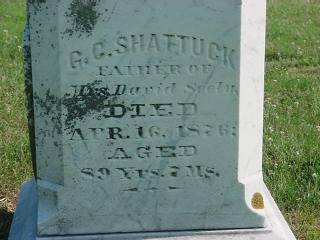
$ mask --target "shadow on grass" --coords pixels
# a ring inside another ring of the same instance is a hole
[[[13,212],[9,212],[7,209],[1,208],[0,209],[0,240],[7,240],[9,233],[10,228],[12,220],[13,220]]]

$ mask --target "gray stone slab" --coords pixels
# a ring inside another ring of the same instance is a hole
[[[295,238],[285,221],[270,194],[266,187],[264,189],[266,200],[265,204],[266,208],[267,222],[268,227],[261,229],[228,230],[220,231],[205,231],[165,232],[159,233],[155,232],[145,233],[111,234],[103,235],[60,236],[40,237],[36,237],[37,200],[36,188],[33,180],[23,184],[18,201],[17,208],[11,230],[9,240],[91,240],[136,240],[140,239],[165,240],[233,240],[295,240]]]
[[[262,129],[265,1],[258,2],[234,0],[126,0],[90,1],[64,0],[36,1],[31,0],[28,5],[32,82],[32,93],[28,98],[33,98],[34,112],[35,153],[38,193],[38,232],[40,236],[56,235],[193,230],[202,229],[261,228],[265,227],[265,215],[263,207],[261,159]],[[256,35],[253,41],[252,32]]]
[[[274,218],[271,214],[276,207],[270,203],[272,199],[264,186],[262,172],[263,95],[266,0],[125,0],[27,0],[27,21],[25,35],[26,88],[29,110],[29,123],[36,187],[28,184],[23,187],[20,204],[12,231],[12,238],[34,236],[35,228],[39,239],[75,238],[90,239],[133,239],[174,237],[180,235],[186,238],[213,238],[239,236],[282,237],[289,231],[284,224],[283,233],[278,232],[277,224],[272,225],[281,215]],[[23,209],[32,211],[29,220],[25,219]],[[29,203],[24,203],[28,194],[32,197]]]

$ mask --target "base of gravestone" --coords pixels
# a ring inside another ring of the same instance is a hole
[[[55,236],[37,237],[36,234],[37,210],[37,203],[35,182],[33,179],[23,184],[19,197],[16,211],[10,233],[9,240],[126,240],[136,240],[140,239],[151,240],[219,240],[285,240],[294,240],[296,239],[290,229],[278,208],[267,188],[265,186],[265,194],[266,200],[265,204],[267,217],[268,227],[261,229],[228,230],[210,231],[191,231],[142,233],[113,234],[68,236]]]

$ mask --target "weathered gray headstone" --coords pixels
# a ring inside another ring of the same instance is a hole
[[[263,106],[263,89],[265,14],[265,1],[246,0],[91,0],[28,0],[28,18],[25,43],[27,91],[29,103],[29,121],[36,183],[32,181],[23,187],[10,239],[81,239],[125,239],[162,238],[181,235],[185,239],[295,239],[263,184],[261,165]],[[31,202],[25,206],[26,195]],[[26,214],[29,218],[30,225],[26,224]]]

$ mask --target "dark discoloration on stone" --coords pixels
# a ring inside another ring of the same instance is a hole
[[[36,159],[35,137],[34,114],[33,90],[32,71],[31,53],[30,38],[30,26],[29,24],[30,20],[29,9],[30,5],[27,1],[27,14],[25,27],[24,34],[23,46],[24,54],[24,65],[25,85],[25,89],[27,100],[28,128],[29,126],[29,136],[31,152],[31,156],[32,160],[34,175],[37,176]]]
[[[71,126],[73,122],[81,120],[85,117],[93,114],[97,114],[96,118],[104,118],[103,110],[105,109],[106,100],[113,102],[113,103],[117,101],[117,97],[113,95],[106,93],[102,93],[98,94],[91,91],[87,91],[80,94],[71,97],[69,96],[65,96],[62,102],[63,106],[67,109],[68,112],[66,122],[66,126]],[[87,89],[93,89],[97,87],[102,81],[95,81],[95,82],[87,84]]]
[[[55,124],[55,128],[58,133],[61,133],[62,129],[61,122],[60,120],[62,116],[65,118],[65,131],[69,132],[73,131],[77,122],[82,120],[87,117],[95,118],[99,120],[106,117],[104,110],[105,110],[106,106],[106,101],[110,104],[115,104],[118,100],[117,95],[113,95],[106,93],[97,94],[97,93],[91,91],[87,91],[80,94],[65,94],[61,99],[55,96],[48,90],[44,98],[41,98],[37,96],[34,97],[36,104],[42,108],[42,112],[46,115],[51,117],[51,119]],[[97,88],[101,81],[96,81],[86,85],[87,89],[92,89]]]
[[[70,6],[69,10],[66,14],[67,17],[69,17],[69,22],[71,22],[71,28],[69,28],[64,32],[70,35],[72,35],[76,32],[80,33],[84,33],[90,36],[93,29],[97,22],[98,18],[100,15],[97,11],[97,6],[100,1],[101,0],[73,0]]]
[[[29,0],[30,3],[35,4],[41,5],[39,4],[44,3],[47,1],[45,0]]]
[[[28,3],[35,5],[38,7],[42,4],[46,2],[48,0],[28,0]]]
[[[54,124],[51,135],[55,135],[53,133],[62,134],[62,127],[60,119],[61,119],[61,113],[60,104],[56,104],[59,102],[55,96],[51,94],[49,90],[46,93],[45,98],[43,99],[37,96],[34,96],[34,100],[37,105],[42,109],[40,117],[43,118],[49,116],[51,120]],[[48,131],[42,131],[44,132],[38,131],[40,132],[45,136],[46,136]]]

